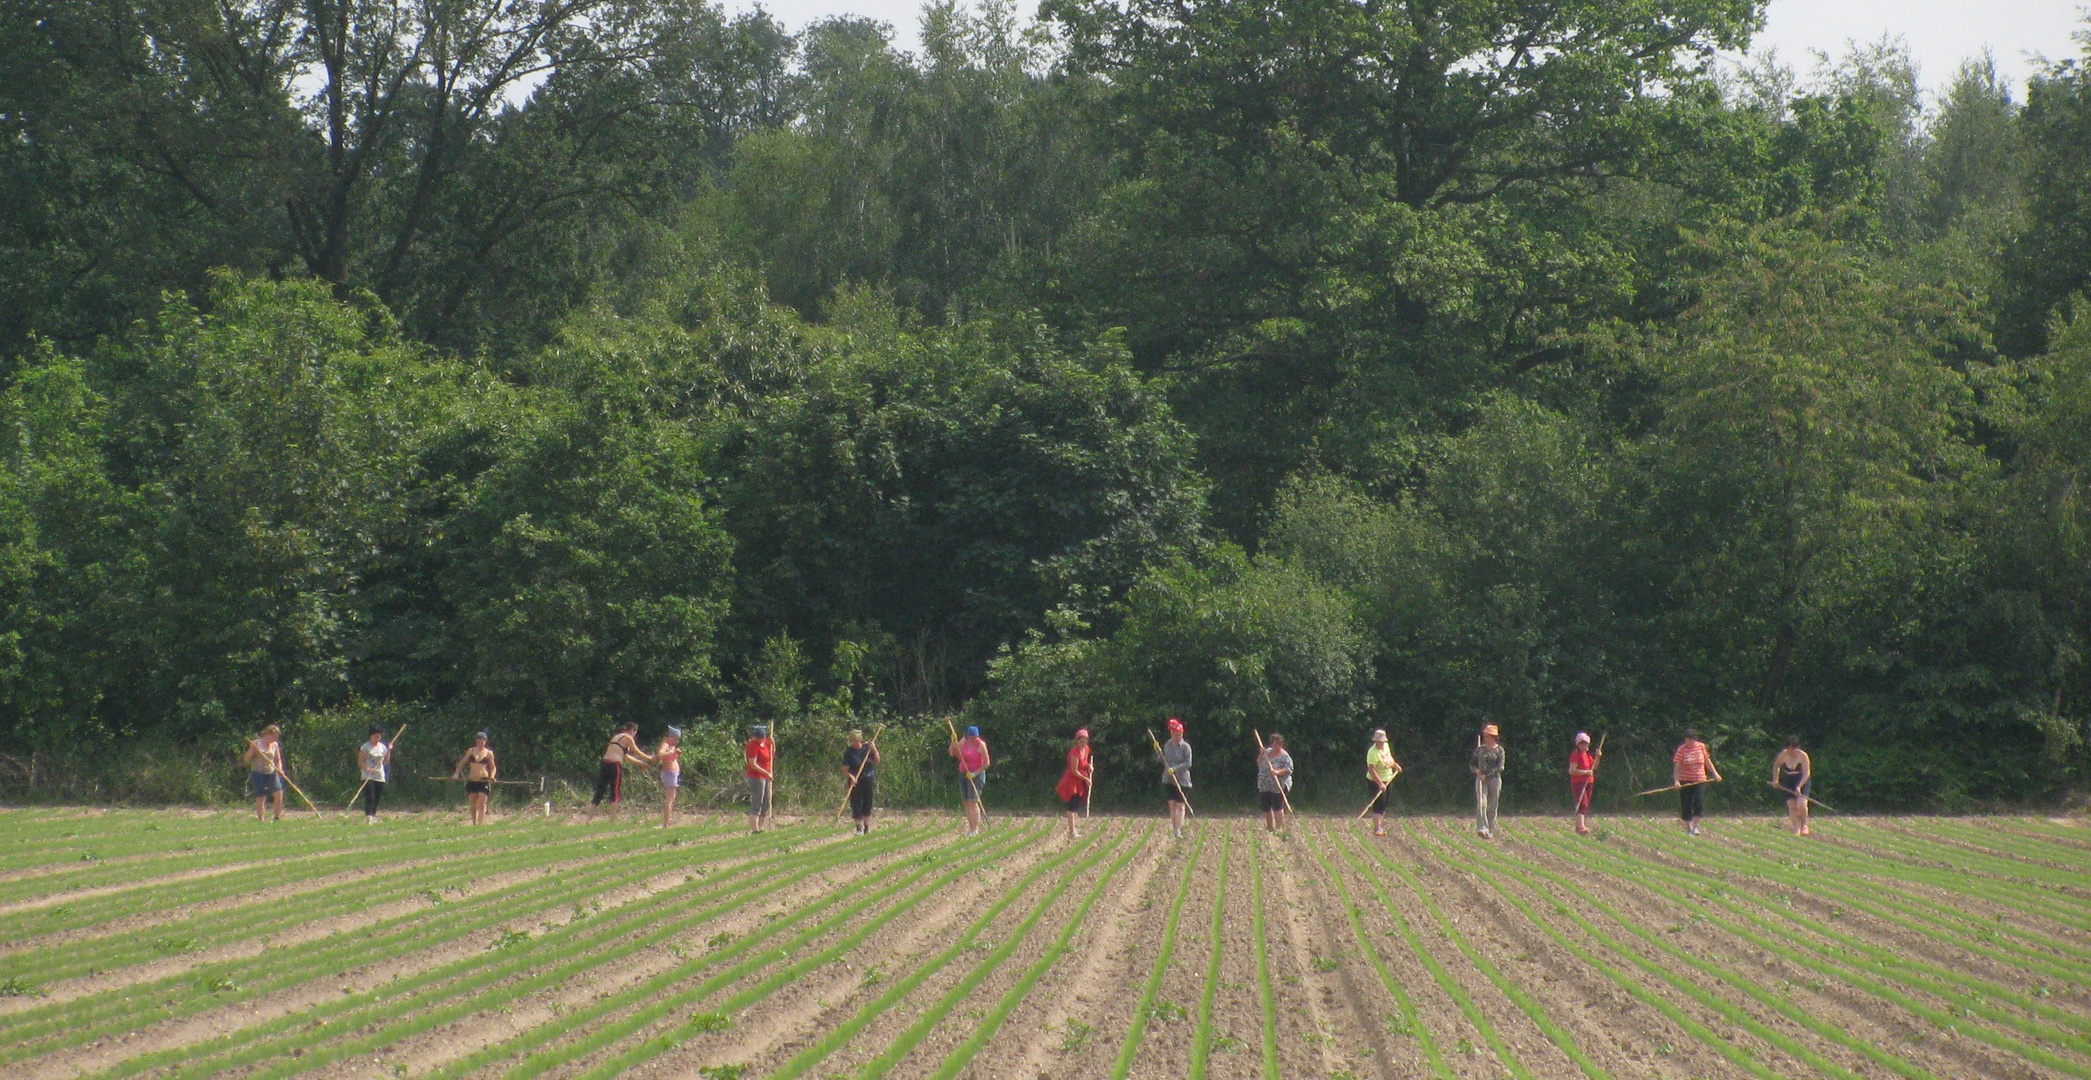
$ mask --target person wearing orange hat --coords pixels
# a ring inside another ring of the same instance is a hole
[[[1483,727],[1472,755],[1471,769],[1475,778],[1475,791],[1477,803],[1477,830],[1482,839],[1492,839],[1496,826],[1501,790],[1501,777],[1505,762],[1505,750],[1499,743],[1499,728],[1491,723]]]
[[[1089,800],[1093,778],[1093,767],[1089,732],[1084,728],[1075,733],[1073,745],[1067,753],[1065,770],[1055,790],[1058,798],[1066,805],[1069,829],[1071,838],[1080,838],[1079,819]]]
[[[1187,791],[1192,785],[1190,770],[1193,762],[1192,747],[1184,738],[1184,725],[1180,719],[1171,716],[1167,723],[1169,739],[1158,751],[1159,764],[1163,767],[1161,782],[1171,821],[1173,834],[1176,839],[1183,839],[1187,805]]]

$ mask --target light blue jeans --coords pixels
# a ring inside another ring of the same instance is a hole
[[[1492,834],[1496,826],[1501,788],[1501,775],[1475,778],[1475,792],[1477,805],[1476,818],[1478,830]]]

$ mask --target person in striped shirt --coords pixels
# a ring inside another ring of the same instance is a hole
[[[1710,782],[1719,782],[1722,778],[1712,759],[1709,746],[1700,739],[1697,730],[1687,730],[1683,741],[1673,754],[1673,782],[1680,787],[1681,817],[1688,835],[1700,835],[1700,822],[1704,815],[1703,799],[1704,785]]]

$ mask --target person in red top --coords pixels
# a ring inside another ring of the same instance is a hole
[[[1086,809],[1093,779],[1093,767],[1088,730],[1082,729],[1075,733],[1074,744],[1067,753],[1065,770],[1055,790],[1057,797],[1066,804],[1070,836],[1078,839],[1081,835],[1078,815]]]
[[[753,832],[762,832],[766,818],[773,820],[773,793],[775,744],[766,725],[752,725],[750,738],[745,747],[745,774],[748,784],[750,800],[750,825]]]
[[[1695,730],[1687,730],[1684,740],[1673,754],[1673,782],[1680,787],[1681,803],[1681,817],[1688,835],[1700,835],[1700,820],[1704,817],[1703,798],[1704,785],[1710,782],[1720,782],[1722,778],[1711,756],[1710,749]]]
[[[1568,770],[1576,817],[1576,831],[1580,836],[1589,834],[1588,821],[1596,767],[1601,759],[1590,752],[1590,735],[1580,732],[1575,735],[1573,748],[1568,760]]]

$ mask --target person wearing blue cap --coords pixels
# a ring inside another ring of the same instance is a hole
[[[654,756],[664,796],[664,809],[662,825],[663,829],[670,827],[679,789],[679,746],[681,731],[678,727],[668,726]]]
[[[488,807],[491,786],[497,778],[497,766],[495,754],[488,746],[489,736],[485,730],[475,733],[473,747],[466,751],[453,770],[453,779],[463,778],[466,784],[471,825],[485,824],[490,818]]]
[[[948,751],[959,763],[962,805],[968,824],[967,836],[977,835],[983,826],[985,817],[981,799],[991,758],[987,745],[981,737],[978,726],[967,726],[964,737],[953,742]]]

